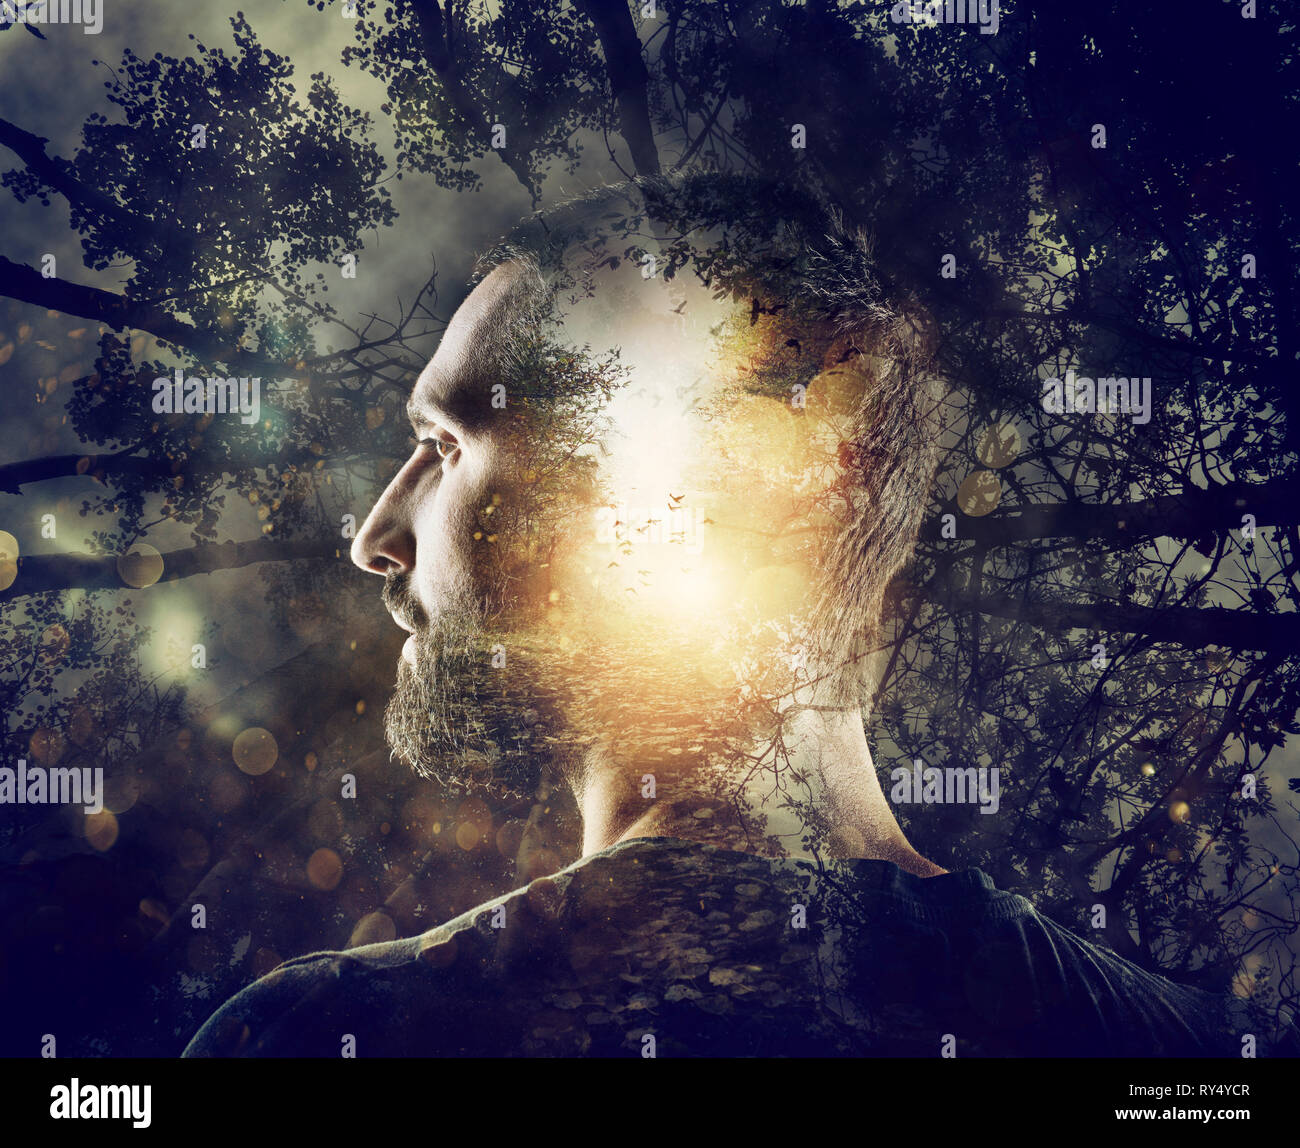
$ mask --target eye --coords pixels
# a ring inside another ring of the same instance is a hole
[[[440,459],[446,461],[458,448],[458,442],[444,431],[441,435],[433,435],[423,438],[413,435],[411,441],[414,447],[424,446],[433,448],[437,453]]]

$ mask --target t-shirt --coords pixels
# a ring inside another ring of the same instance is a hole
[[[202,1026],[184,1056],[754,1056],[1207,1056],[1240,1057],[1249,1034],[1257,1055],[1300,1055],[1300,1031],[1293,1026],[1271,1040],[1266,1018],[1246,1000],[1180,986],[1075,936],[973,867],[923,879],[882,860],[813,861],[767,858],[669,837],[624,841],[412,938],[293,958],[235,995]]]

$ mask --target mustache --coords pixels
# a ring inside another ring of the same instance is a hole
[[[383,603],[390,613],[402,619],[417,631],[425,629],[429,623],[429,616],[419,602],[413,590],[410,573],[397,573],[387,577],[382,588],[381,597]]]
[[[466,587],[454,585],[440,592],[436,607],[430,610],[422,604],[414,588],[411,572],[388,575],[381,591],[381,600],[390,613],[410,627],[419,639],[426,638],[436,631],[450,637],[454,635],[466,635],[476,632],[482,621],[482,604]]]

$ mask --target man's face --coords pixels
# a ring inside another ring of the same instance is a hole
[[[418,378],[408,406],[414,440],[411,456],[377,502],[354,541],[351,553],[355,564],[386,577],[385,599],[399,625],[416,634],[450,616],[485,587],[475,585],[474,527],[483,504],[491,504],[492,480],[502,470],[503,420],[493,418],[491,396],[493,361],[488,353],[510,309],[521,273],[513,263],[495,269],[474,291],[454,315],[433,358]],[[410,664],[414,664],[416,642],[408,642],[402,656]]]
[[[517,314],[524,272],[515,264],[504,264],[486,277],[454,315],[436,352],[417,381],[408,406],[414,438],[412,454],[375,505],[352,545],[352,558],[361,568],[385,576],[383,598],[398,624],[411,633],[403,649],[395,695],[386,716],[390,741],[397,753],[423,774],[454,777],[468,766],[490,768],[498,752],[503,712],[483,723],[492,704],[482,653],[485,620],[505,606],[507,588],[519,579],[519,556],[509,554],[509,539],[494,532],[493,512],[508,501],[515,481],[511,445],[513,423],[493,401],[493,387],[504,384],[502,364],[496,353]]]
[[[738,346],[753,348],[753,324],[698,284],[643,279],[635,266],[601,274],[591,295],[559,297],[548,320],[526,330],[516,321],[527,309],[531,272],[512,262],[495,269],[459,308],[412,394],[410,410],[417,446],[368,517],[351,550],[357,565],[385,576],[384,599],[398,624],[410,630],[386,722],[393,749],[419,772],[452,779],[472,774],[528,787],[559,734],[621,738],[637,756],[704,742],[708,708],[725,709],[738,658],[770,676],[771,652],[754,645],[753,635],[794,632],[770,623],[799,614],[810,601],[810,540],[833,511],[835,443],[817,444],[816,426],[827,427],[826,383],[805,389],[819,404],[812,414],[785,399],[749,393],[757,359],[752,349],[729,354],[717,331],[731,322]],[[759,364],[770,373],[803,353],[780,349],[781,362]]]

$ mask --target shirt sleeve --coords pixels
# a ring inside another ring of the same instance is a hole
[[[322,954],[287,962],[248,986],[227,1001],[202,1025],[181,1055],[185,1058],[321,1055],[302,1051],[301,1021],[314,1013],[328,1011],[329,999],[334,996],[343,971],[338,955]]]

